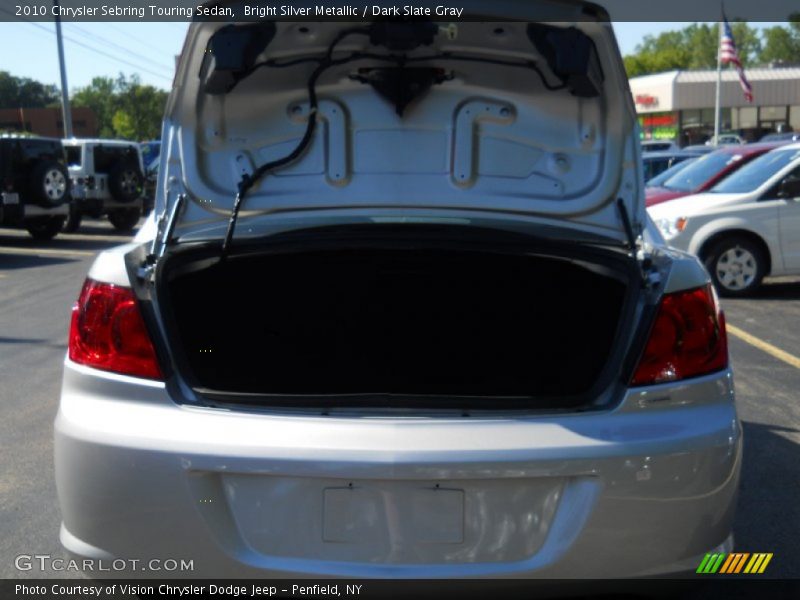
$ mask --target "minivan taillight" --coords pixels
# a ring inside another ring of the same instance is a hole
[[[635,386],[674,381],[706,374],[726,368],[728,364],[728,352],[724,316],[720,309],[714,290],[709,286],[668,294],[663,297],[646,346],[631,382]]]
[[[151,340],[144,324],[137,301],[131,289],[87,279],[73,310],[69,339],[69,358],[74,362],[96,368],[132,376],[153,379],[161,379],[162,375]]]

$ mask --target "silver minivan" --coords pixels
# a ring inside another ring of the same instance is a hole
[[[202,576],[514,577],[643,576],[694,570],[706,552],[730,550],[742,448],[723,320],[708,274],[695,257],[667,248],[646,216],[636,114],[608,15],[588,2],[546,1],[487,4],[479,20],[442,23],[428,21],[195,23],[189,29],[166,112],[154,221],[132,243],[99,254],[74,309],[55,435],[57,485],[63,519],[61,542],[73,555],[102,559],[189,559]]]

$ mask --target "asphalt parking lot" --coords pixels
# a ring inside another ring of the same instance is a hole
[[[73,576],[77,574],[16,570],[13,559],[20,554],[48,554],[54,558],[64,556],[58,541],[60,519],[53,476],[52,425],[56,410],[71,307],[76,298],[93,256],[101,249],[129,240],[130,236],[117,234],[106,222],[88,221],[77,234],[62,234],[50,243],[35,242],[22,230],[0,229],[0,447],[2,451],[0,486],[0,578]],[[775,553],[766,575],[774,577],[800,577],[800,547],[797,543],[797,525],[800,521],[800,479],[797,475],[800,462],[800,326],[800,278],[770,280],[753,299],[724,301],[740,412],[745,432],[744,472],[735,528],[736,546],[740,551]]]

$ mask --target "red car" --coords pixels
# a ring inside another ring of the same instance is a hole
[[[726,146],[700,157],[691,164],[663,182],[660,186],[646,188],[646,206],[652,206],[670,200],[693,194],[700,193],[711,188],[728,175],[753,159],[775,148],[785,144],[785,142],[773,142]]]

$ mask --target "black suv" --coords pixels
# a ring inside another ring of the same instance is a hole
[[[0,224],[24,227],[36,239],[53,239],[61,229],[69,213],[70,191],[70,180],[67,168],[64,147],[59,139],[35,137],[0,136],[0,184],[2,192],[0,199]]]

